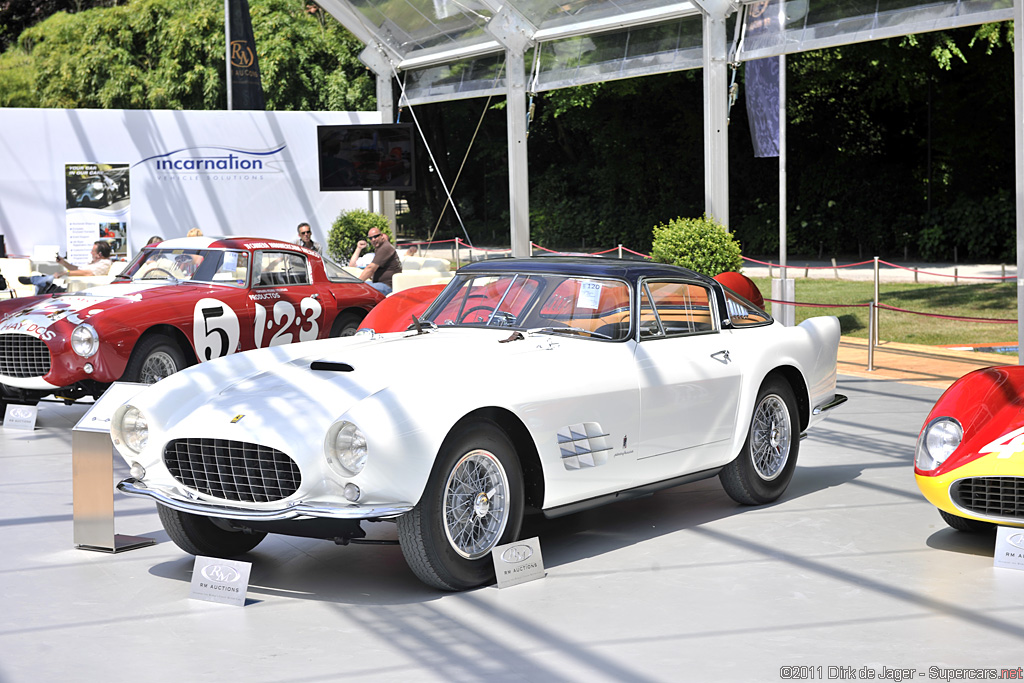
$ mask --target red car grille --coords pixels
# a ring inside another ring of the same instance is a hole
[[[301,477],[297,464],[287,455],[275,449],[256,444],[222,439],[204,439],[188,438],[169,441],[164,450],[164,461],[172,476],[187,487],[224,500],[243,502],[269,502],[283,499],[291,495],[299,488]]]
[[[0,374],[10,377],[21,378],[41,377],[49,373],[51,366],[50,354],[45,342],[35,337],[25,334],[13,333],[0,335]]]
[[[966,510],[982,515],[1024,519],[1024,477],[974,477],[956,481],[951,488],[952,501]]]

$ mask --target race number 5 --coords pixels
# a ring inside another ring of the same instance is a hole
[[[206,361],[225,356],[235,351],[238,345],[240,336],[240,324],[237,316],[232,309],[219,300],[209,298],[199,299],[195,306],[193,321],[193,338],[199,360]]]
[[[1024,454],[1024,426],[999,437],[977,451],[982,454],[997,453],[997,458],[1004,459],[1009,458],[1015,455]]]

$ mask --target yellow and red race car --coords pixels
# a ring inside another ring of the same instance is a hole
[[[1016,365],[982,369],[965,375],[947,389],[929,413],[918,439],[915,460],[915,479],[924,496],[936,507],[949,526],[960,531],[982,531],[995,525],[1024,527],[1024,368]]]

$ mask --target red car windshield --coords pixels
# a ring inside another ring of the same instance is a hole
[[[193,281],[210,282],[229,286],[242,287],[246,285],[249,272],[249,254],[244,251],[209,249],[163,249],[157,248],[143,249],[119,278],[135,281],[159,281],[178,282]]]

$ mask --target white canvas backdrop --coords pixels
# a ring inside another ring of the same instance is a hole
[[[102,210],[68,208],[65,166],[72,163],[129,164],[130,197],[108,210],[124,213],[131,255],[151,236],[178,237],[197,226],[207,235],[256,236],[295,240],[297,223],[305,221],[313,225],[314,239],[324,244],[331,224],[342,210],[372,207],[370,192],[319,192],[317,125],[381,123],[380,112],[295,112],[0,109],[0,234],[4,234],[8,255],[31,255],[35,245],[59,245],[62,252],[67,248],[67,228],[73,212]]]

